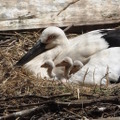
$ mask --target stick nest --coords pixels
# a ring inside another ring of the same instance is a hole
[[[36,79],[33,75],[28,73],[22,68],[18,68],[14,67],[15,63],[34,45],[39,38],[41,33],[41,30],[34,30],[30,31],[23,31],[1,32],[0,35],[0,101],[1,105],[0,113],[2,116],[7,115],[14,112],[22,110],[24,108],[15,109],[17,108],[11,110],[11,109],[7,110],[8,107],[13,106],[19,106],[25,104],[29,105],[30,104],[35,104],[40,102],[41,101],[40,96],[48,100],[49,98],[53,98],[56,100],[65,102],[65,101],[84,100],[91,100],[97,97],[97,98],[101,96],[111,96],[109,95],[119,96],[120,90],[120,86],[119,84],[111,87],[107,87],[91,86],[82,86],[74,84],[70,84],[68,83],[64,84],[59,81],[52,81],[40,79]],[[81,112],[80,113],[81,109],[75,109],[71,110],[71,111],[65,108],[63,111],[65,112],[60,112],[58,116],[55,114],[51,114],[54,116],[50,117],[55,119],[55,115],[58,117],[60,117],[62,113],[62,117],[67,115],[71,114],[75,117],[78,118],[81,117],[77,115],[79,110],[79,114],[87,117],[97,118],[99,116],[95,117],[93,114],[93,116],[89,116],[86,112],[86,116],[85,112]],[[23,96],[22,99],[16,99],[17,97],[19,98],[19,96]],[[93,108],[89,106],[88,106],[92,112]],[[66,95],[66,93],[70,93],[70,95]],[[34,96],[39,96],[38,98],[34,97]],[[25,97],[27,94],[29,97]],[[14,99],[10,99],[14,97],[16,98]],[[50,116],[50,113],[48,113],[48,116]],[[24,109],[28,108],[29,107],[25,107]],[[75,110],[77,112],[74,114]],[[74,36],[72,35],[67,35],[70,36]],[[2,112],[1,110],[2,108],[3,110]],[[32,95],[33,97],[30,97]],[[69,118],[68,116],[66,117]]]

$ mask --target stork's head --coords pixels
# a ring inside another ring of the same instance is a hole
[[[46,45],[45,48],[46,49],[50,49],[55,47],[59,45],[63,45],[68,43],[68,41],[65,34],[63,30],[57,27],[55,27],[51,26],[51,27],[46,28],[42,33],[40,37],[40,39],[41,43]]]
[[[56,77],[55,72],[54,74],[53,70],[55,66],[53,61],[52,60],[48,60],[42,65],[40,66],[43,67],[44,67],[48,69],[47,71],[50,78],[52,78]]]
[[[47,51],[48,50],[52,49],[58,46],[65,45],[69,44],[68,43],[68,40],[63,30],[57,27],[55,27],[51,26],[51,27],[46,28],[42,33],[40,37],[38,42],[32,47],[34,48],[32,48],[18,61],[16,65],[23,65],[30,61],[31,60],[38,55]]]
[[[65,78],[69,79],[70,75],[69,77],[69,73],[73,65],[73,62],[71,58],[69,57],[65,57],[61,62],[56,65],[56,67],[64,66],[65,67],[64,76]]]
[[[67,67],[71,67],[73,64],[73,62],[71,58],[69,57],[65,57],[61,62],[56,65],[56,67],[64,66]]]

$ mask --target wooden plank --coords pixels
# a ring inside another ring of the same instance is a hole
[[[15,0],[10,1],[6,0],[0,0],[0,29],[1,31],[8,30],[30,29],[37,28],[41,28],[46,27],[51,25],[60,26],[67,26],[72,24],[81,26],[84,25],[90,25],[103,24],[120,23],[120,1],[118,0],[46,0],[48,1],[42,0],[19,0],[21,1]]]

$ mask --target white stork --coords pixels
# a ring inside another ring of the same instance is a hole
[[[38,42],[16,63],[16,65],[21,66],[22,66],[29,71],[30,71],[37,77],[41,77],[39,76],[43,77],[41,78],[48,77],[47,71],[45,68],[41,68],[41,65],[48,59],[54,60],[55,61],[55,65],[59,60],[59,58],[61,58],[60,54],[63,50],[64,51],[65,55],[70,57],[74,60],[77,59],[83,62],[84,64],[84,58],[88,57],[97,52],[107,48],[112,47],[120,46],[120,30],[113,30],[109,29],[103,30],[97,30],[83,34],[69,40],[67,38],[65,34],[62,29],[59,29],[61,28],[51,26],[51,27],[46,28],[42,33]],[[68,55],[66,55],[67,52]],[[65,57],[64,54],[63,57]],[[70,49],[72,50],[69,50]]]

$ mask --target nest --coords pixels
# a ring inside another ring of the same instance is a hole
[[[19,119],[28,119],[32,118],[39,119],[37,118],[56,119],[76,119],[85,117],[86,118],[94,118],[114,116],[120,116],[120,109],[118,106],[120,102],[119,100],[120,86],[119,84],[111,87],[94,86],[90,86],[71,84],[68,83],[64,84],[59,81],[53,81],[35,78],[32,74],[27,73],[23,68],[18,68],[14,66],[19,59],[35,44],[39,37],[41,33],[41,29],[39,30],[26,31],[22,31],[2,32],[0,34],[0,115],[0,119],[10,119],[10,118],[14,119],[18,118]],[[24,114],[23,110],[27,110],[28,114]],[[107,102],[105,105],[102,104],[103,100]],[[99,109],[101,106],[106,109],[102,110]],[[17,112],[18,116],[16,116],[13,114]],[[113,112],[108,112],[111,108]],[[22,117],[18,112],[20,112],[21,110]],[[69,37],[73,36],[72,34],[67,36]],[[96,101],[94,105],[92,100]],[[81,100],[82,102],[84,104],[81,104]],[[108,101],[113,101],[109,103]],[[99,101],[97,101],[98,99],[99,97]]]

